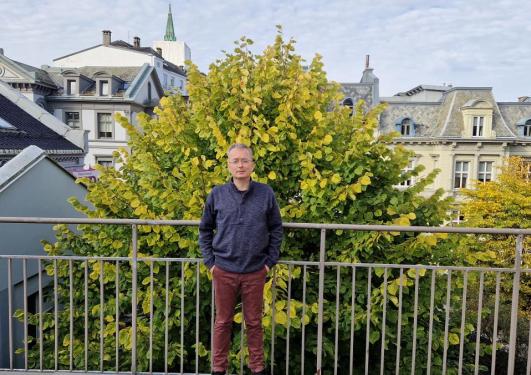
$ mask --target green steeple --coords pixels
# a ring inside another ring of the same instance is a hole
[[[166,32],[164,38],[165,41],[176,41],[176,39],[174,31],[173,20],[171,10],[171,4],[169,4],[169,10],[166,28]]]

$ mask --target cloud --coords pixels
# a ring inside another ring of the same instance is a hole
[[[308,60],[318,53],[322,55],[330,78],[337,81],[354,82],[360,79],[365,54],[371,54],[371,63],[380,79],[382,95],[391,95],[421,83],[488,86],[494,86],[499,99],[507,100],[531,93],[531,76],[528,72],[531,55],[531,44],[526,42],[531,26],[527,19],[531,11],[531,3],[508,0],[487,3],[477,0],[422,1],[418,0],[341,1],[287,0],[270,1],[214,0],[179,1],[171,0],[177,37],[186,41],[192,50],[192,59],[204,70],[225,51],[233,48],[232,42],[243,35],[255,40],[254,50],[258,52],[274,40],[276,24],[283,24],[285,37],[294,37],[297,41],[297,52]],[[133,36],[140,36],[144,45],[163,38],[168,1],[112,0],[90,0],[84,1],[48,0],[37,2],[30,0],[3,0],[0,6],[0,21],[2,25],[2,46],[9,57],[34,65],[50,64],[54,58],[101,43],[101,29],[111,29],[113,39],[131,40]]]

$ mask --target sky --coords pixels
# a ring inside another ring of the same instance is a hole
[[[206,72],[210,63],[224,56],[222,50],[231,51],[234,47],[233,42],[244,35],[255,42],[253,51],[259,53],[274,41],[277,24],[282,25],[285,37],[296,39],[296,52],[309,61],[318,53],[322,56],[329,79],[340,82],[359,82],[364,67],[366,54],[370,54],[370,64],[380,81],[380,96],[390,96],[421,84],[492,87],[497,101],[516,101],[519,96],[531,96],[531,21],[531,2],[507,0],[448,0],[444,1],[422,0],[358,0],[354,1],[324,0],[317,1],[287,0],[143,0],[0,0],[0,47],[9,58],[35,66],[53,65],[52,59],[102,43],[102,30],[112,30],[112,40],[120,39],[131,42],[134,36],[140,36],[142,45],[151,45],[154,40],[163,40],[169,3],[172,7],[176,38],[185,41],[191,49],[193,62]]]

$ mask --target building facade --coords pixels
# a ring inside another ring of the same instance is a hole
[[[174,31],[171,7],[169,10],[164,41],[154,42],[153,47],[142,46],[139,37],[135,37],[133,44],[120,40],[111,41],[111,31],[106,30],[102,32],[102,43],[58,58],[53,60],[53,66],[44,65],[40,69],[9,59],[0,49],[0,79],[19,91],[73,129],[88,132],[88,151],[83,162],[85,168],[90,168],[97,164],[108,166],[114,165],[113,153],[122,148],[128,151],[126,130],[116,122],[116,114],[124,115],[133,125],[137,125],[137,114],[142,113],[152,114],[161,97],[168,93],[179,93],[186,97],[186,72],[183,63],[191,58],[190,48],[183,42],[176,39]]]
[[[394,142],[412,150],[415,154],[406,170],[410,170],[420,163],[426,167],[421,176],[427,174],[436,169],[441,170],[433,184],[429,186],[425,193],[430,195],[440,188],[444,189],[446,194],[460,199],[459,189],[473,187],[474,180],[485,182],[495,179],[499,168],[508,156],[519,156],[531,160],[531,99],[524,96],[513,102],[497,102],[491,87],[463,87],[420,85],[408,91],[389,97],[379,97],[378,92],[379,81],[369,66],[367,58],[366,68],[359,84],[342,84],[345,97],[342,105],[351,106],[362,98],[370,107],[384,101],[387,107],[380,116],[379,133],[397,132],[398,136]],[[406,188],[415,183],[415,178],[410,178],[399,187]]]

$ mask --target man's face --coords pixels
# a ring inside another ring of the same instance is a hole
[[[228,156],[228,168],[232,176],[236,179],[246,179],[250,178],[250,176],[254,169],[254,163],[250,151],[246,149],[236,148],[231,150]]]

